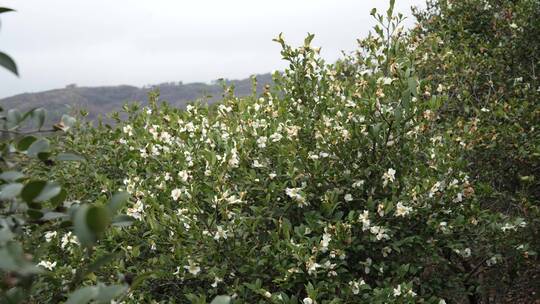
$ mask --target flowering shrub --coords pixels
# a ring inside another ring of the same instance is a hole
[[[155,94],[150,95],[150,106],[127,105],[124,109],[128,117],[113,127],[102,125],[82,130],[76,136],[65,139],[64,144],[87,158],[87,162],[62,164],[45,173],[67,185],[72,200],[104,200],[104,194],[120,189],[129,192],[132,198],[124,212],[136,219],[135,225],[110,231],[93,249],[97,252],[115,252],[121,257],[86,279],[109,283],[117,272],[143,274],[147,278],[130,289],[126,302],[172,301],[202,303],[224,293],[230,297],[217,297],[214,302],[263,303],[435,303],[456,302],[478,293],[483,270],[495,267],[509,256],[533,255],[527,241],[516,237],[529,224],[523,219],[482,207],[475,179],[470,177],[466,141],[456,136],[457,131],[441,123],[441,112],[454,96],[448,94],[447,83],[419,73],[414,38],[401,28],[402,15],[393,15],[392,6],[385,14],[371,13],[379,23],[372,35],[361,41],[359,51],[333,64],[325,63],[319,56],[319,49],[311,45],[313,35],[309,35],[299,48],[288,46],[281,34],[276,40],[282,47],[282,57],[291,64],[286,71],[274,75],[276,85],[262,95],[239,99],[228,90],[219,106],[189,105],[185,111],[170,107]],[[65,280],[70,280],[72,265],[77,265],[84,253],[69,235],[59,237],[50,232],[44,237],[61,245],[45,250],[51,264],[43,264]],[[54,291],[62,286],[51,280],[42,282],[44,287]],[[48,300],[48,294],[40,294],[35,299]]]
[[[474,54],[471,37],[491,39],[484,27],[468,39],[458,30],[477,1],[431,3],[426,11],[418,14],[419,26],[409,33],[400,26],[403,16],[393,12],[393,0],[387,13],[371,12],[378,23],[372,34],[359,42],[359,51],[330,65],[319,57],[319,48],[312,46],[313,35],[308,35],[301,47],[289,46],[281,34],[276,39],[290,68],[274,75],[275,86],[260,95],[239,99],[228,89],[219,105],[190,104],[185,110],[173,108],[152,92],[148,108],[133,104],[124,106],[125,121],[116,113],[117,125],[80,126],[73,134],[52,141],[86,159],[81,162],[60,162],[51,167],[47,161],[24,162],[26,170],[41,180],[57,180],[67,190],[62,201],[76,202],[72,211],[55,220],[30,226],[19,240],[40,262],[31,269],[48,270],[48,275],[34,278],[27,287],[29,300],[40,303],[63,301],[65,292],[86,285],[71,295],[69,303],[103,302],[119,295],[124,303],[180,302],[211,303],[433,303],[476,302],[489,289],[485,275],[498,271],[506,276],[508,265],[517,265],[535,256],[535,240],[526,234],[538,226],[534,203],[534,143],[526,146],[523,158],[515,157],[512,161],[525,161],[522,187],[519,192],[498,183],[500,166],[487,171],[485,161],[504,163],[495,153],[498,147],[513,147],[507,140],[522,127],[529,138],[536,141],[534,123],[539,111],[529,101],[519,108],[519,99],[535,97],[531,78],[523,85],[504,87],[505,103],[490,99],[489,81],[498,86],[507,80],[494,74],[475,82],[481,70],[469,71],[468,55]],[[509,212],[490,201],[499,195],[522,203],[530,213]],[[11,180],[3,179],[0,198],[18,200],[18,196],[8,197]],[[473,57],[485,67],[494,67],[499,57]],[[128,196],[109,196],[119,190],[131,194],[126,207],[119,204]],[[528,67],[520,61],[511,77],[518,77]],[[496,128],[498,121],[507,121],[507,129]],[[486,50],[497,50],[498,43],[486,44]],[[129,215],[112,218],[117,210]],[[445,23],[445,16],[452,16],[455,23]],[[41,221],[47,213],[33,213]],[[521,122],[510,122],[512,117],[523,118]],[[500,146],[489,146],[489,137]],[[66,129],[67,122],[56,127]]]

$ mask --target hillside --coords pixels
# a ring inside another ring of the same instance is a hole
[[[5,109],[17,108],[22,110],[40,107],[47,109],[52,117],[68,112],[74,108],[83,108],[89,112],[89,118],[93,119],[100,115],[119,110],[124,103],[136,101],[146,104],[148,93],[153,90],[159,90],[161,99],[175,106],[182,108],[190,101],[205,99],[211,104],[221,98],[223,91],[221,82],[215,81],[210,84],[204,83],[164,83],[152,86],[138,87],[126,85],[93,87],[79,87],[75,85],[69,85],[64,88],[35,93],[25,93],[6,98],[0,99],[0,103]],[[236,96],[245,96],[252,93],[252,82],[251,78],[237,80],[224,80],[227,85],[234,85]],[[266,84],[271,83],[271,74],[256,75],[258,82],[257,89],[260,93]]]

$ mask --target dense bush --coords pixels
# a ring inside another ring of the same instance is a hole
[[[132,226],[108,229],[91,248],[83,248],[60,221],[30,228],[25,243],[37,258],[55,263],[48,276],[34,280],[32,302],[58,302],[71,280],[89,285],[118,283],[118,277],[131,286],[123,303],[206,303],[212,299],[217,303],[305,303],[476,303],[489,298],[494,274],[506,288],[512,275],[522,275],[521,267],[535,265],[538,227],[538,114],[536,86],[537,50],[529,44],[534,66],[529,66],[521,44],[540,27],[528,13],[540,8],[535,1],[492,1],[432,2],[424,12],[417,12],[419,25],[409,33],[401,28],[402,15],[393,13],[393,1],[384,14],[371,11],[378,23],[371,35],[359,42],[359,51],[332,64],[323,62],[310,34],[299,48],[290,47],[281,35],[276,39],[290,68],[274,75],[275,86],[258,95],[239,99],[228,89],[219,105],[192,104],[184,111],[159,100],[159,93],[150,94],[150,106],[126,105],[116,125],[81,126],[78,131],[57,141],[58,146],[83,156],[87,161],[59,163],[52,167],[35,160],[27,170],[40,177],[59,181],[68,190],[68,200],[102,206],[113,192],[121,190],[131,193],[131,201],[121,210],[137,220]],[[499,34],[491,34],[490,15],[473,18],[475,13],[504,11],[502,6],[516,14],[516,25],[528,29],[526,34],[509,25]],[[104,257],[82,274],[75,271],[90,253]],[[513,57],[502,51],[506,44]]]
[[[318,55],[319,50],[311,45],[311,34],[299,48],[288,47],[281,35],[275,40],[282,45],[282,56],[291,64],[283,74],[274,74],[276,86],[262,95],[239,99],[229,93],[217,108],[196,104],[183,111],[170,107],[155,95],[150,96],[150,107],[125,106],[129,118],[113,128],[104,125],[85,130],[65,140],[65,145],[88,158],[86,163],[60,165],[48,173],[69,187],[72,200],[101,200],[105,193],[121,189],[130,192],[133,198],[126,212],[138,220],[135,225],[109,232],[95,248],[96,252],[117,252],[121,257],[96,274],[104,283],[116,272],[147,274],[147,280],[125,300],[134,303],[155,301],[204,303],[218,294],[228,294],[237,302],[310,303],[393,303],[416,302],[434,303],[455,302],[472,299],[483,292],[483,272],[509,259],[516,260],[534,254],[520,233],[530,223],[494,208],[484,208],[478,194],[488,190],[478,188],[476,176],[470,176],[469,137],[460,137],[475,127],[467,120],[459,127],[450,129],[441,116],[456,101],[446,78],[427,75],[428,64],[420,64],[416,53],[428,44],[415,43],[424,33],[406,33],[400,26],[401,17],[390,10],[385,14],[371,13],[379,22],[373,34],[361,41],[358,54],[346,57],[335,64],[326,64]],[[57,261],[54,273],[68,278],[73,265],[77,264],[83,253],[78,246],[63,243],[60,235],[50,241],[61,246],[47,251],[48,259]],[[35,299],[48,300],[48,294],[41,294]],[[50,291],[61,287],[49,282]]]

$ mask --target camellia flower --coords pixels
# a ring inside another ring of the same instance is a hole
[[[201,268],[197,265],[199,264],[194,263],[190,260],[188,261],[189,265],[184,266],[184,270],[185,269],[190,273],[195,276],[199,274],[201,270]]]
[[[301,188],[287,188],[286,190],[286,194],[291,198],[298,202],[301,208],[302,207],[307,205],[305,198],[301,195]]]
[[[45,238],[46,242],[50,242],[52,239],[53,238],[57,236],[57,232],[55,231],[49,231],[45,233]]]
[[[54,262],[46,261],[42,261],[37,264],[37,265],[45,268],[51,271],[52,271],[55,266],[56,266],[57,262],[56,261]]]
[[[309,298],[311,297],[308,297],[304,298],[302,302],[304,303],[302,304],[312,304],[314,303],[313,299]]]
[[[176,202],[179,199],[182,193],[182,190],[177,188],[176,188],[171,191],[171,196]]]
[[[412,210],[412,207],[408,207],[402,204],[402,202],[398,202],[396,207],[395,216],[400,216],[404,217],[409,214]]]
[[[389,168],[387,172],[384,173],[382,179],[383,177],[383,187],[385,187],[387,186],[389,182],[394,182],[395,180],[395,175],[396,171],[392,168]]]

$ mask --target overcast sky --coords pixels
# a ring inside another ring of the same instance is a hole
[[[307,32],[316,34],[314,44],[322,47],[322,56],[331,62],[339,57],[341,50],[349,51],[354,50],[357,38],[365,36],[373,24],[369,11],[373,7],[386,10],[389,1],[379,0],[276,0],[269,1],[239,0],[195,0],[191,1],[167,0],[5,0],[0,5],[17,9],[17,13],[1,14],[0,50],[10,54],[20,67],[20,79],[0,70],[0,98],[16,94],[60,88],[72,83],[88,86],[130,84],[138,86],[173,81],[193,82],[198,81],[206,82],[219,78],[237,79],[286,67],[279,54],[280,47],[271,39],[283,32],[287,40],[294,44],[300,43]],[[396,9],[410,16],[410,6],[422,5],[425,0],[397,0]]]

